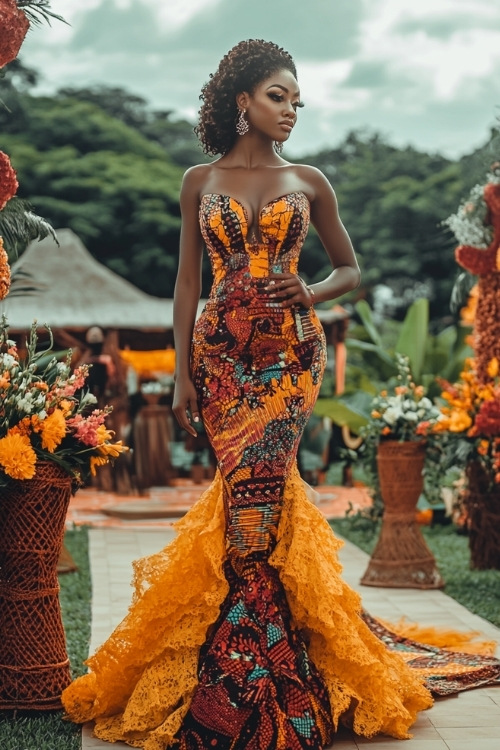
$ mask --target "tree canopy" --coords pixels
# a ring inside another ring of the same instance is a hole
[[[28,198],[35,211],[59,228],[69,227],[78,234],[96,258],[149,293],[164,296],[172,296],[177,264],[180,223],[178,196],[184,169],[205,159],[194,136],[192,124],[168,111],[153,111],[143,98],[116,87],[63,88],[53,96],[36,96],[31,92],[38,76],[15,59],[0,82],[0,97],[6,105],[0,108],[0,149],[9,153],[20,183],[19,196]],[[361,263],[366,294],[374,285],[384,283],[400,293],[403,308],[413,300],[404,293],[419,284],[420,293],[430,297],[432,317],[448,314],[450,293],[458,271],[453,257],[454,240],[442,224],[475,182],[482,181],[499,141],[496,132],[484,148],[456,162],[442,156],[390,145],[379,134],[360,130],[349,133],[340,145],[303,158],[326,173],[337,194],[342,218],[350,234]],[[315,232],[311,230],[301,261],[301,271],[311,282],[330,272],[327,257]],[[203,275],[203,294],[208,294],[211,273],[205,260]]]

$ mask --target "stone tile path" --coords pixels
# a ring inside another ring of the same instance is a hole
[[[342,731],[337,737],[332,750],[441,750],[500,750],[500,686],[473,690],[451,697],[438,699],[430,710],[421,714],[413,729],[413,740],[400,741],[385,736],[369,740],[351,736],[347,731]],[[93,618],[91,652],[99,645],[126,614],[130,599],[131,561],[158,551],[172,539],[174,533],[171,528],[151,529],[96,528],[90,531],[90,548],[93,588]],[[402,616],[425,625],[440,625],[456,629],[477,630],[500,643],[500,630],[470,612],[440,591],[426,591],[403,589],[384,589],[376,587],[360,587],[359,581],[367,565],[367,555],[347,542],[341,553],[345,579],[354,588],[361,591],[366,609],[375,616],[396,621]],[[121,743],[110,745],[91,737],[91,730],[88,726],[83,729],[83,750],[108,750],[128,747]]]

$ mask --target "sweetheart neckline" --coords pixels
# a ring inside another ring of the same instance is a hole
[[[236,202],[242,209],[244,214],[247,227],[250,230],[253,226],[254,221],[251,228],[249,220],[249,214],[247,209],[243,202],[233,196],[226,194],[214,192],[203,194],[200,199],[200,206],[203,199],[215,196],[223,198],[228,198]],[[283,199],[295,195],[302,195],[309,204],[309,200],[304,191],[298,190],[282,194],[277,197],[266,202],[258,212],[257,216],[260,218],[265,209]]]

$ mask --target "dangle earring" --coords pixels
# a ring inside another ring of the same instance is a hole
[[[247,110],[240,110],[236,122],[236,130],[237,134],[241,136],[246,134],[249,130],[249,124],[245,116]]]
[[[283,150],[283,142],[277,141],[275,141],[274,146],[274,148],[277,154],[281,154]]]

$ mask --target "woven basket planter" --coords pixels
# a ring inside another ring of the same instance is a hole
[[[465,497],[465,504],[467,516],[469,548],[471,557],[471,567],[478,570],[496,569],[500,571],[500,485],[491,483],[489,476],[478,462],[471,462],[467,467],[466,471],[468,487]]]
[[[71,477],[53,462],[39,462],[33,479],[12,482],[10,486],[2,491],[0,499],[0,636],[0,710],[13,709],[48,710],[61,708],[60,693],[71,681],[69,664],[59,602],[59,585],[57,575],[57,566],[62,546],[65,520],[71,492]]]
[[[423,537],[416,519],[416,506],[423,487],[423,471],[425,456],[425,443],[415,441],[401,442],[388,440],[380,442],[378,449],[377,461],[382,498],[384,502],[384,511],[379,539],[372,555],[367,569],[361,580],[361,584],[384,587],[432,589],[444,587],[444,583],[437,569],[434,558]]]

